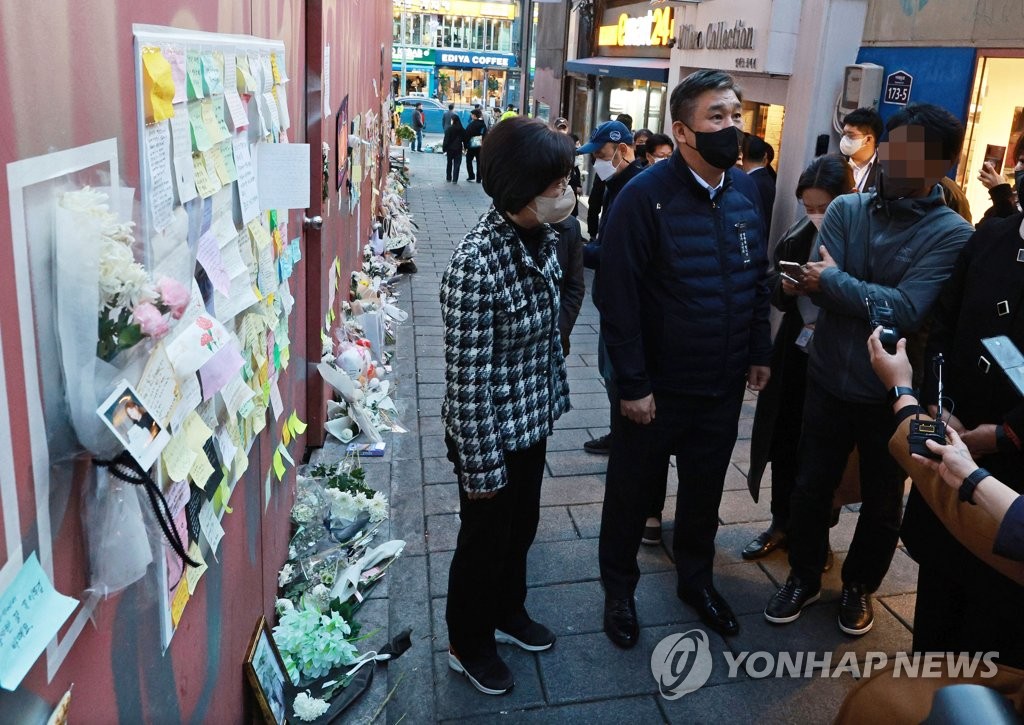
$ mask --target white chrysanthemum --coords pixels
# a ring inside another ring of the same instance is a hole
[[[367,507],[370,517],[371,522],[376,523],[384,520],[389,516],[388,501],[382,492],[377,492],[368,502]]]
[[[279,587],[283,587],[288,583],[292,581],[295,575],[295,570],[292,564],[288,563],[279,571]]]
[[[316,585],[309,591],[309,595],[319,610],[323,612],[327,610],[331,599],[331,590],[322,583]]]
[[[310,722],[315,720],[327,712],[330,706],[326,701],[321,699],[312,697],[308,690],[297,695],[293,703],[293,710],[296,717],[303,721]]]
[[[350,493],[333,489],[328,489],[328,494],[331,500],[331,513],[332,517],[351,521],[355,520],[359,515],[363,508],[357,504],[355,497]]]
[[[284,598],[278,598],[275,603],[275,610],[279,616],[285,612],[294,609],[294,605],[291,600]]]

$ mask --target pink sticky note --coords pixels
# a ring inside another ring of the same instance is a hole
[[[200,238],[198,242],[197,259],[202,265],[216,290],[225,296],[230,293],[231,279],[223,264],[218,241],[211,230],[207,230]]]
[[[178,103],[187,100],[185,58],[185,51],[181,48],[169,47],[163,49],[163,54],[171,66],[172,76],[175,91],[173,99],[173,103]]]
[[[204,401],[209,399],[226,386],[239,371],[243,365],[243,361],[237,343],[231,342],[216,352],[199,370],[202,386]]]

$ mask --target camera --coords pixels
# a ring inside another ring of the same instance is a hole
[[[883,302],[875,302],[867,298],[866,302],[869,312],[871,329],[881,326],[880,341],[884,349],[891,354],[896,354],[897,344],[901,336],[895,322],[895,314],[893,309],[887,304]]]

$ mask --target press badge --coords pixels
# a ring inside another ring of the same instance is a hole
[[[814,334],[814,329],[813,325],[805,325],[798,336],[795,342],[795,345],[806,352],[808,346]]]

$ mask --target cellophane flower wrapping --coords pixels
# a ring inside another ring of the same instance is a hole
[[[110,242],[131,235],[131,223],[110,209],[108,195],[93,188],[63,194],[57,205],[55,221],[56,323],[69,417],[80,445],[98,459],[110,459],[122,451],[122,445],[95,412],[120,379],[139,380],[145,363],[144,344],[123,352],[108,363],[97,356],[101,302],[114,294],[141,301],[152,293],[147,278],[140,273],[133,256],[123,254],[128,245]],[[138,498],[138,488],[110,476],[105,469],[97,468],[95,485],[85,492],[84,521],[90,560],[90,590],[107,597],[142,578],[153,557]],[[114,290],[111,282],[117,274],[124,274],[123,282]]]

